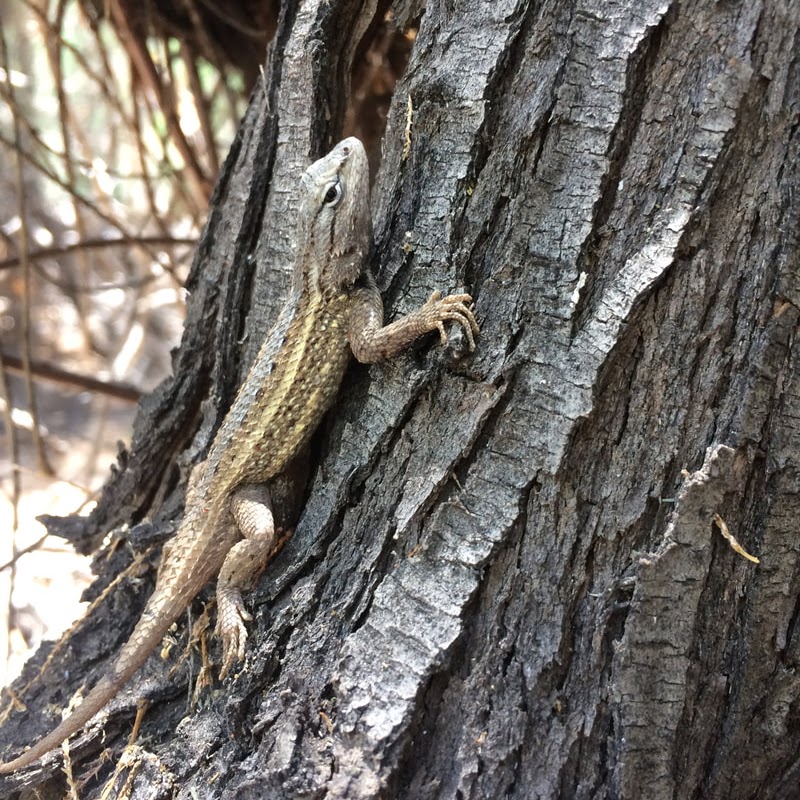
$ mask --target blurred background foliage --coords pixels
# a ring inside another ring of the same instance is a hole
[[[117,439],[127,439],[139,393],[150,390],[170,372],[170,349],[179,342],[184,312],[183,286],[221,162],[233,137],[276,22],[275,4],[211,4],[189,0],[168,3],[89,0],[0,0],[0,399],[4,443],[0,513],[2,527],[0,601],[7,611],[0,651],[8,660],[3,683],[16,671],[28,646],[63,629],[80,612],[76,588],[88,580],[87,565],[34,521],[37,514],[87,510],[115,455]]]
[[[87,509],[115,457],[118,439],[127,440],[137,399],[170,373],[170,350],[179,342],[184,312],[183,286],[205,218],[210,194],[251,92],[255,89],[280,12],[278,0],[219,2],[204,0],[0,0],[0,422],[4,446],[0,459],[0,565],[0,607],[6,611],[6,624],[0,623],[0,684],[14,676],[28,647],[63,630],[80,610],[75,587],[88,581],[87,565],[34,521],[38,513],[64,514]],[[357,56],[345,133],[358,135],[374,148],[379,140],[395,81],[406,65],[415,30],[396,31],[385,3]]]

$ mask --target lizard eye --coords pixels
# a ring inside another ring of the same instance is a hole
[[[335,206],[341,198],[342,194],[342,189],[340,183],[334,183],[329,186],[324,196],[324,204],[330,206]]]

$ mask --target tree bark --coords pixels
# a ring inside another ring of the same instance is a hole
[[[294,535],[248,599],[254,615],[246,661],[235,676],[206,688],[193,708],[185,697],[200,655],[184,653],[189,627],[181,624],[167,663],[157,657],[71,750],[83,797],[99,797],[119,758],[138,696],[153,698],[134,748],[113,779],[137,798],[731,798],[786,798],[800,794],[800,646],[797,622],[800,455],[798,350],[800,2],[523,2],[400,3],[397,23],[420,25],[409,65],[395,91],[373,194],[377,269],[390,317],[422,304],[432,290],[470,289],[483,330],[474,356],[427,341],[389,366],[352,367],[339,401],[314,442],[308,499]],[[151,520],[128,537],[136,551],[161,541],[177,519],[185,485],[176,467],[200,459],[279,307],[290,263],[299,171],[340,137],[354,50],[376,10],[372,0],[285,2],[265,72],[219,182],[191,279],[187,328],[171,381],[143,403],[130,447],[89,522],[72,523],[70,536],[90,550],[112,526]],[[95,681],[131,628],[153,583],[138,567],[113,585],[24,696],[32,714],[11,714],[3,731],[18,746],[52,726],[49,704],[64,706],[79,685]],[[100,591],[134,558],[128,546],[101,563]],[[720,533],[723,523],[759,565],[737,553]],[[47,655],[41,652],[26,673],[29,682]],[[53,777],[52,764],[24,782]],[[408,96],[414,108],[407,156]]]

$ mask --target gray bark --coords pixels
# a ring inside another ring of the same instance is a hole
[[[395,92],[373,194],[377,269],[390,317],[423,303],[432,289],[470,288],[483,331],[474,356],[428,341],[390,366],[352,367],[337,405],[315,441],[308,498],[296,532],[249,598],[255,617],[246,661],[238,675],[205,691],[197,708],[175,693],[190,682],[156,658],[111,709],[104,741],[95,726],[73,748],[80,776],[100,746],[121,751],[136,698],[151,691],[131,785],[135,798],[595,798],[786,798],[800,793],[800,719],[797,612],[800,455],[798,352],[799,2],[521,2],[465,2],[398,8],[398,21],[420,19],[411,61]],[[131,448],[89,525],[72,536],[88,549],[114,524],[154,519],[144,543],[155,541],[176,517],[183,491],[174,464],[200,457],[277,310],[287,280],[298,170],[340,137],[353,50],[375,6],[367,0],[312,0],[286,8],[268,58],[267,86],[257,90],[221,179],[192,277],[188,327],[171,382],[143,404]],[[91,682],[124,637],[152,582],[126,580],[110,594],[53,664]],[[41,685],[31,704],[65,703],[79,683]],[[715,513],[760,564],[745,560],[719,535]],[[410,154],[403,158],[409,94],[414,107]],[[131,557],[126,548],[104,568],[105,581]],[[95,798],[113,759],[84,788]],[[182,625],[170,661],[180,661],[187,633]]]

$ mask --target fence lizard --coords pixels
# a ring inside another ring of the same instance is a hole
[[[243,658],[247,633],[245,623],[251,620],[242,600],[241,590],[250,586],[264,567],[276,540],[270,495],[265,482],[279,474],[307,440],[333,402],[351,354],[364,364],[390,358],[427,332],[437,330],[446,344],[445,321],[460,324],[473,350],[478,329],[467,293],[443,297],[437,292],[419,309],[384,327],[382,300],[367,263],[372,240],[368,163],[361,141],[348,137],[303,174],[297,255],[289,298],[262,347],[212,443],[207,458],[195,467],[189,479],[184,518],[173,540],[165,546],[155,588],[136,627],[111,666],[75,711],[49,734],[17,758],[0,765],[1,774],[30,765],[76,732],[115,696],[142,665],[203,586],[217,575],[217,632],[222,642],[223,660],[220,677],[224,677],[236,661]]]

